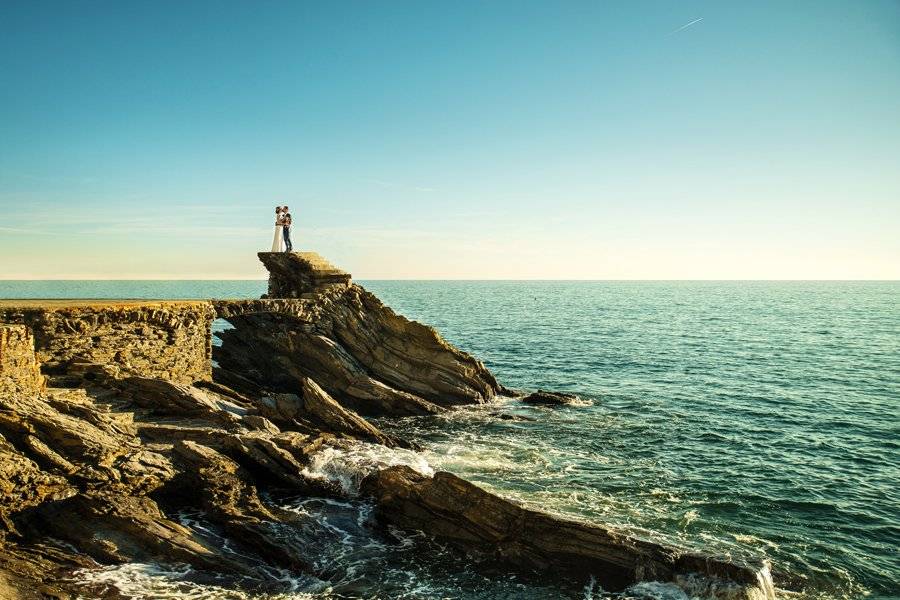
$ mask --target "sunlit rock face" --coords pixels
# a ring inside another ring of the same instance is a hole
[[[42,391],[44,387],[44,379],[40,372],[40,368],[35,356],[33,339],[29,330],[24,325],[6,325],[0,324],[0,394],[18,394],[29,395],[36,394]]]
[[[284,297],[296,297],[309,304],[301,317],[282,312],[263,312],[228,317],[235,328],[221,334],[223,345],[215,349],[215,359],[220,366],[215,375],[230,385],[243,385],[280,392],[296,392],[307,378],[312,379],[344,406],[368,415],[412,415],[432,413],[453,405],[485,402],[494,397],[500,389],[494,377],[481,362],[447,343],[434,329],[398,315],[361,286],[350,283],[350,275],[335,268],[313,253],[260,253],[260,259],[270,272],[268,303]]]
[[[309,297],[333,289],[347,288],[350,284],[351,275],[339,269],[315,252],[278,253],[265,252],[257,254],[270,273],[267,298],[298,298]]]

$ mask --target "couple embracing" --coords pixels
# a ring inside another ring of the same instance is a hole
[[[292,244],[290,235],[290,231],[292,223],[292,218],[289,212],[288,206],[278,206],[275,210],[275,230],[271,252],[292,252]],[[282,240],[284,243],[284,249],[282,249]]]

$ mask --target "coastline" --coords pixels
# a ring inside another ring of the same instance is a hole
[[[117,465],[120,490],[110,499],[108,479],[74,486],[55,480],[61,489],[8,513],[35,537],[42,527],[79,548],[78,558],[68,557],[71,566],[85,559],[120,562],[152,557],[183,560],[204,569],[254,569],[213,555],[194,532],[179,530],[163,539],[169,551],[160,553],[160,541],[132,536],[118,551],[85,542],[90,530],[96,539],[98,528],[121,542],[122,530],[96,524],[73,530],[60,522],[72,511],[87,519],[98,511],[136,518],[129,506],[135,498],[159,498],[162,507],[196,505],[185,497],[184,479],[216,498],[223,477],[243,492],[224,506],[217,501],[204,506],[224,528],[246,535],[244,520],[253,514],[256,550],[283,566],[304,570],[301,560],[257,529],[274,514],[260,500],[255,489],[264,480],[326,497],[342,494],[332,483],[300,475],[322,447],[337,449],[355,439],[410,446],[380,432],[364,418],[436,413],[456,405],[487,402],[504,390],[478,360],[451,347],[432,329],[398,316],[374,297],[328,269],[325,279],[312,272],[273,275],[270,292],[316,305],[290,314],[261,311],[259,301],[247,301],[252,308],[240,315],[233,302],[49,302],[32,322],[47,325],[47,315],[67,310],[111,311],[130,316],[123,321],[140,324],[142,338],[166,340],[159,351],[143,342],[140,357],[104,354],[104,345],[87,329],[109,322],[93,312],[66,315],[53,331],[92,339],[91,350],[68,341],[62,344],[47,330],[37,332],[37,354],[50,372],[49,405],[67,410],[76,403],[81,416],[101,408],[112,416],[132,409],[133,428],[130,455],[65,455],[40,442],[47,432],[23,433],[22,426],[11,435],[18,443],[10,451],[39,447],[38,463],[79,473],[77,460]],[[587,526],[593,541],[564,551],[543,534],[488,534],[499,526],[497,512],[509,511],[513,523],[528,513],[489,493],[473,505],[495,502],[494,508],[472,522],[462,510],[473,493],[486,494],[464,482],[435,475],[434,482],[459,481],[437,495],[446,500],[456,488],[462,496],[437,513],[428,491],[432,479],[390,466],[386,471],[375,469],[361,485],[369,497],[380,497],[377,519],[431,534],[491,563],[500,563],[526,573],[565,564],[581,575],[589,573],[613,588],[644,580],[696,581],[694,574],[744,590],[748,597],[767,598],[774,593],[763,564],[754,568],[651,544],[635,542],[596,526]],[[212,347],[208,331],[217,306],[232,306],[229,320],[234,328],[224,333],[222,346]],[[146,452],[152,452],[152,475],[139,468],[132,482],[119,463],[147,462]],[[176,348],[180,359],[191,366],[176,374],[167,347]],[[25,422],[35,418],[27,402],[11,407]],[[424,521],[413,519],[410,507],[420,505],[435,517]],[[184,317],[190,328],[174,320],[166,308],[195,311]],[[18,303],[19,316],[42,308],[35,302]],[[185,375],[183,385],[152,377],[167,370],[169,380]],[[556,524],[547,531],[566,526],[558,518],[533,514]],[[189,418],[206,424],[177,425],[167,421]],[[197,378],[198,363],[218,366]],[[84,432],[55,429],[58,439]],[[263,388],[261,382],[278,389],[302,389],[300,394]],[[9,303],[5,319],[15,318],[15,302]],[[166,423],[146,421],[147,415],[165,416]],[[260,371],[267,364],[278,364],[278,373]],[[475,539],[452,531],[480,532]],[[293,356],[293,367],[275,356]],[[134,311],[143,311],[152,318],[136,318]],[[205,333],[203,344],[196,342],[200,331]],[[52,385],[65,382],[65,391]],[[185,339],[194,350],[186,353]],[[396,505],[398,494],[407,500]]]

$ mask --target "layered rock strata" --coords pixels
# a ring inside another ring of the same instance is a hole
[[[402,465],[373,473],[362,482],[362,492],[375,498],[379,519],[404,529],[423,531],[487,560],[501,563],[524,571],[566,573],[585,578],[593,577],[607,590],[620,591],[636,582],[651,581],[690,583],[695,593],[700,586],[734,599],[756,600],[775,596],[767,570],[763,564],[751,566],[685,551],[632,537],[602,526],[556,517],[526,508],[490,493],[450,473],[438,472],[431,478]]]
[[[257,254],[269,273],[267,298],[309,298],[332,289],[343,289],[350,285],[351,275],[337,268],[315,252],[276,253],[265,252]]]
[[[307,314],[315,317],[300,319],[284,313],[264,313],[237,315],[228,319],[235,328],[220,334],[222,345],[214,349],[214,357],[222,369],[216,375],[233,384],[285,392],[296,391],[307,377],[313,379],[343,405],[363,414],[401,416],[433,413],[450,406],[488,401],[501,391],[497,381],[481,362],[447,343],[434,329],[398,315],[369,292],[348,280],[346,284],[318,293]],[[274,293],[308,293],[309,287],[304,283],[289,290],[285,279],[305,270],[307,264],[292,254],[261,253],[260,258],[270,271],[269,300]],[[237,380],[234,373],[246,379],[242,382]]]

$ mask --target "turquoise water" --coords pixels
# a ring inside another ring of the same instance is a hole
[[[510,421],[496,418],[497,407],[466,409],[443,416],[379,424],[424,443],[429,467],[449,470],[545,510],[597,519],[653,538],[739,556],[765,556],[772,561],[777,582],[817,598],[899,597],[900,587],[900,282],[399,282],[375,281],[362,283],[400,313],[436,326],[447,339],[484,360],[506,386],[531,389],[539,387],[577,392],[586,405],[553,409],[525,407],[506,399],[498,409],[536,420]],[[452,559],[405,563],[403,582],[383,567],[384,549],[354,557],[365,576],[351,578],[354,587],[341,589],[344,575],[329,579],[332,597],[397,596],[428,580],[428,592],[407,597],[548,597],[544,587],[510,588],[508,581],[481,581]],[[0,297],[255,297],[264,291],[264,282],[0,282]],[[354,520],[330,505],[326,510],[333,522]],[[558,588],[559,597],[588,597],[588,591]],[[456,587],[439,588],[454,573]]]

